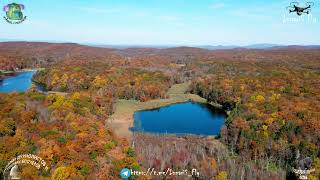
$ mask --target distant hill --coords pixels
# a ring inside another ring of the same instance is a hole
[[[152,63],[150,61],[166,63],[180,63],[187,64],[194,61],[211,58],[213,59],[228,60],[236,59],[239,60],[245,60],[249,58],[254,59],[271,59],[274,54],[285,54],[299,51],[300,52],[310,51],[311,52],[317,51],[320,49],[320,45],[298,46],[300,45],[284,46],[278,46],[271,44],[258,44],[247,46],[203,46],[195,47],[179,46],[166,48],[163,46],[142,47],[134,46],[121,47],[121,49],[111,46],[106,47],[96,46],[82,45],[74,43],[58,43],[36,42],[0,42],[0,69],[6,70],[10,70],[14,67],[24,68],[37,67],[46,67],[57,63],[58,62],[66,60],[80,63],[84,63],[90,61],[96,61],[107,62],[115,64],[128,63],[128,60],[136,62],[138,61],[146,63]]]
[[[295,48],[302,49],[311,49],[320,48],[320,45],[286,45],[267,43],[260,43],[256,44],[253,44],[244,46],[234,45],[196,45],[192,46],[192,45],[188,46],[189,47],[194,48],[198,48],[210,50],[220,50],[241,49],[280,49],[284,48],[295,49]],[[128,49],[166,49],[183,47],[188,47],[187,46],[182,45],[151,45],[153,44],[147,45],[125,45],[127,44],[119,45],[105,44],[83,43],[74,43],[58,41],[28,41],[28,43],[41,43],[62,44],[75,44],[94,47],[112,49],[117,49],[121,50]],[[23,41],[14,39],[0,39],[0,43],[7,42],[25,42],[27,41]]]
[[[171,46],[167,45],[169,46],[163,45],[104,45],[88,44],[84,44],[86,45],[94,47],[106,48],[119,49],[130,49],[135,48],[133,49],[139,48],[137,49],[151,48],[160,49],[164,49],[172,47],[177,47],[175,46]]]
[[[220,45],[213,46],[213,45],[193,46],[188,46],[188,47],[193,48],[199,48],[209,50],[221,50],[240,49],[271,49],[290,48],[309,49],[311,49],[320,48],[320,45],[282,45],[276,44],[263,43],[259,44],[254,44],[245,46],[229,45],[228,46]],[[85,45],[96,47],[106,48],[119,49],[143,49],[147,48],[156,49],[165,49],[178,48],[182,47],[186,48],[187,46],[181,46],[175,45],[177,46],[163,45],[99,45],[87,44]]]
[[[265,49],[272,48],[277,46],[281,46],[283,45],[273,44],[264,43],[262,44],[256,44],[245,46],[244,47],[244,48],[251,49]]]
[[[241,47],[239,46],[226,46],[220,45],[214,46],[208,45],[206,46],[198,46],[198,48],[201,48],[211,50],[218,50],[229,49],[233,49]]]
[[[306,46],[298,45],[291,45],[287,46],[275,46],[271,48],[274,49],[319,49],[320,47],[320,45],[304,45]]]

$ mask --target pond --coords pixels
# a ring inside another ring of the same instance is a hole
[[[135,112],[134,117],[134,126],[131,131],[145,132],[149,133],[162,134],[169,133],[167,134],[187,135],[185,134],[204,135],[219,135],[221,127],[224,123],[227,116],[224,111],[215,108],[208,104],[197,103],[191,102],[186,102],[167,106],[156,109]]]
[[[32,84],[32,80],[31,80],[36,71],[27,71],[23,72],[20,72],[13,76],[0,80],[0,93],[19,92],[24,92],[28,90]]]

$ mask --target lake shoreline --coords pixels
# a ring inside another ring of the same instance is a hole
[[[174,104],[189,102],[201,103],[210,105],[218,109],[222,109],[218,106],[214,106],[214,104],[208,103],[207,100],[197,95],[189,93],[185,94],[190,84],[189,82],[187,83],[177,84],[172,86],[169,90],[167,94],[168,98],[166,99],[161,99],[151,100],[146,102],[142,102],[134,100],[128,100],[120,99],[116,102],[115,107],[115,111],[106,121],[107,126],[113,130],[115,134],[126,139],[130,140],[133,132],[129,130],[133,126],[134,120],[134,113],[138,111],[150,110],[159,108],[167,106]]]
[[[221,127],[224,125],[227,115],[223,110],[217,109],[213,107],[207,103],[201,103],[189,101],[190,102],[178,103],[159,108],[151,110],[137,111],[134,114],[134,127],[130,128],[130,131],[135,132],[133,133],[139,132],[157,134],[165,134],[163,135],[172,134],[178,136],[185,136],[196,135],[200,137],[207,136],[219,136]]]
[[[34,71],[38,71],[44,68],[36,68],[32,69],[26,68],[27,69],[22,69],[14,71],[4,71],[0,70],[0,81],[1,81],[7,78],[13,77],[20,73]]]
[[[38,90],[42,90],[40,91],[42,92],[44,88],[39,84],[33,80],[34,75],[43,68],[36,68],[34,69],[24,69],[13,71],[1,71],[0,78],[0,92],[4,93],[17,92],[24,92],[28,91],[31,87],[36,86]]]

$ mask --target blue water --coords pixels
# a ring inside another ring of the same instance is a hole
[[[36,71],[26,71],[28,72],[23,72],[19,73],[16,75],[5,79],[1,81],[0,82],[0,93],[19,92],[24,92],[28,90],[32,84],[32,80],[31,82],[32,77]]]
[[[216,109],[209,105],[198,103],[188,102],[186,103],[175,104],[164,107],[157,109],[135,112],[134,117],[134,127],[130,130],[135,131],[153,133],[160,134],[164,133],[173,134],[184,134],[207,135],[216,135],[220,134],[221,127],[224,123],[226,118],[226,114],[222,111]]]

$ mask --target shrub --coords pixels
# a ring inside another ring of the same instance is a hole
[[[90,170],[90,168],[89,167],[85,165],[86,166],[83,166],[80,170],[81,175],[85,176],[89,174]]]
[[[66,144],[66,139],[63,137],[59,137],[58,140],[59,143],[62,144]]]
[[[40,101],[44,101],[46,97],[44,94],[40,93],[32,93],[28,96],[33,100]]]
[[[98,152],[94,151],[89,154],[90,158],[90,159],[95,160],[96,160],[97,154],[97,153]]]
[[[128,148],[126,153],[128,157],[134,157],[135,156],[135,152],[133,148],[130,147]]]
[[[40,136],[41,138],[45,138],[49,136],[53,136],[59,134],[58,131],[52,130],[47,130],[49,131],[44,131],[40,132]]]
[[[115,148],[117,146],[117,142],[113,140],[109,142],[104,145],[104,149],[107,151],[108,151]]]

